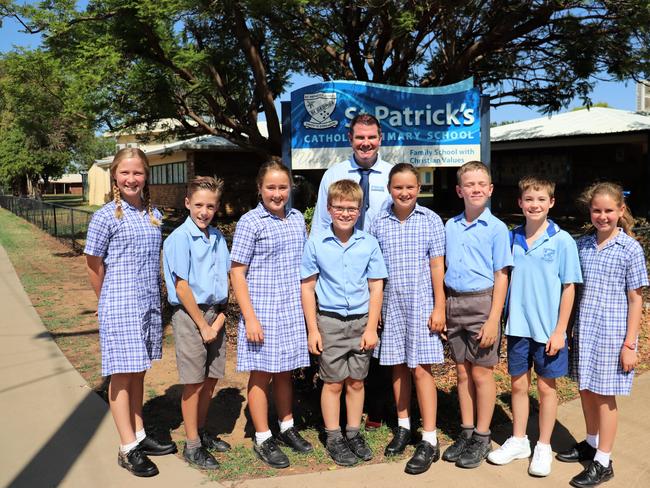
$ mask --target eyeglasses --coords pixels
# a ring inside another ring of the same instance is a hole
[[[357,207],[348,207],[334,206],[330,206],[330,207],[336,214],[340,214],[347,213],[351,215],[354,215],[358,213],[360,209]]]

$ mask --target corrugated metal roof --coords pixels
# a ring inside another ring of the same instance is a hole
[[[144,152],[148,155],[162,154],[179,150],[207,150],[211,149],[232,150],[240,150],[243,148],[221,136],[209,135],[204,135],[189,139],[168,144],[165,144],[157,148],[143,148]]]
[[[491,142],[499,142],[536,139],[622,133],[641,131],[650,131],[650,116],[635,112],[599,107],[594,107],[589,110],[585,109],[504,125],[491,128],[490,133]]]

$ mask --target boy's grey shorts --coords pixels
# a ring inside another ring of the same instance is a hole
[[[489,367],[496,365],[498,361],[501,332],[500,323],[497,333],[497,338],[494,344],[487,348],[479,348],[480,341],[476,337],[489,315],[492,303],[492,296],[493,288],[465,293],[459,293],[448,289],[446,305],[446,318],[448,333],[448,341],[453,360],[458,364],[466,361],[480,366]]]
[[[177,367],[181,384],[196,384],[201,383],[207,378],[223,378],[225,372],[226,354],[225,326],[220,330],[215,341],[204,345],[202,337],[196,325],[184,308],[179,306],[174,310],[171,321],[174,335]],[[208,324],[212,324],[223,307],[219,305],[199,305]]]
[[[320,357],[319,375],[324,382],[332,383],[342,381],[348,377],[359,380],[365,379],[368,373],[372,350],[360,351],[361,339],[368,321],[368,315],[355,316],[351,319],[334,317],[329,314],[324,316],[320,311],[317,316],[318,328],[321,335],[323,350]]]

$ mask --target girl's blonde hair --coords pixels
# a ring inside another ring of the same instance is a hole
[[[150,221],[153,225],[160,226],[161,223],[154,215],[150,197],[149,187],[147,182],[150,172],[150,167],[148,159],[145,153],[141,150],[137,148],[129,148],[128,147],[119,150],[114,157],[110,167],[110,174],[114,181],[117,169],[119,165],[124,159],[137,158],[142,162],[145,173],[145,183],[142,194],[144,205],[149,216]],[[115,213],[115,217],[119,219],[123,218],[123,213],[121,197],[119,187],[114,183],[112,189],[114,202],[116,206]]]
[[[595,196],[600,195],[607,195],[611,197],[619,207],[625,206],[623,214],[618,223],[622,228],[625,233],[634,238],[633,228],[635,221],[628,207],[625,203],[623,190],[621,186],[615,183],[609,182],[598,182],[593,184],[583,191],[578,201],[588,210]],[[596,231],[592,225],[589,230],[591,232]]]

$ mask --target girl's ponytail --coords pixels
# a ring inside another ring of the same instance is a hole
[[[149,187],[146,183],[143,189],[143,198],[145,207],[152,225],[159,226],[162,224],[154,215],[152,206],[151,201]]]
[[[116,206],[115,211],[115,217],[120,220],[123,216],[123,212],[121,199],[120,192],[118,186],[114,184],[112,189],[113,195],[113,199],[114,201]]]

